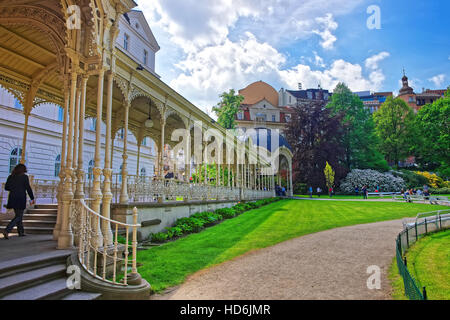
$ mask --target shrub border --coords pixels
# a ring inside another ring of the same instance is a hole
[[[226,220],[234,218],[248,211],[262,207],[281,200],[281,198],[277,197],[275,198],[270,198],[247,202],[240,202],[236,205],[230,208],[224,208],[218,209],[212,212],[202,212],[196,213],[188,217],[178,219],[173,227],[165,228],[165,232],[152,233],[149,237],[152,243],[161,244],[178,240],[190,234],[201,232],[206,229],[214,226]]]

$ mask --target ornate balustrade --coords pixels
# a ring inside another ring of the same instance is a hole
[[[148,203],[162,201],[187,201],[222,200],[240,200],[240,188],[224,186],[207,185],[200,183],[193,183],[171,179],[165,179],[142,176],[131,175],[127,177],[127,189],[129,202],[134,203]],[[49,180],[35,179],[31,178],[30,181],[37,201],[42,204],[53,203],[57,203],[59,180]],[[119,174],[114,174],[112,181],[113,204],[118,204],[120,201],[120,196],[122,188],[122,176]],[[273,196],[273,191],[267,191],[248,189],[244,189],[243,194],[245,199],[261,199]],[[93,185],[92,177],[87,175],[85,181],[84,188],[84,192],[87,198],[91,198]],[[0,212],[4,212],[8,194],[4,189],[5,182],[1,185],[0,198]]]
[[[78,258],[80,263],[87,272],[99,280],[122,286],[127,286],[136,282],[140,277],[137,271],[137,228],[142,227],[137,222],[138,216],[138,212],[135,207],[133,211],[133,224],[126,224],[106,218],[95,212],[87,206],[85,200],[81,199],[72,201],[70,219],[78,249]],[[109,224],[113,233],[113,239],[108,239],[107,235],[102,236],[100,227]],[[123,234],[122,237],[124,243],[119,243],[119,233]],[[131,274],[127,273],[131,263]],[[129,257],[131,249],[131,258]]]

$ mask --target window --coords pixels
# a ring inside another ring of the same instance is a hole
[[[57,177],[59,176],[61,168],[61,155],[58,155],[55,160],[55,165],[54,176]]]
[[[144,138],[143,139],[141,145],[145,147],[146,145],[147,147],[147,137],[146,137]]]
[[[14,108],[21,110],[23,109],[23,107],[19,100],[17,99],[15,99],[14,102]]]
[[[144,50],[144,55],[143,57],[144,65],[148,65],[148,51],[146,50]]]
[[[124,49],[128,51],[129,49],[129,43],[130,39],[129,35],[125,34],[124,35]]]
[[[121,128],[117,134],[118,138],[122,139],[123,141],[124,137],[124,130],[122,127],[122,130]]]
[[[308,99],[313,99],[313,93],[309,91],[308,90],[307,95]]]
[[[93,171],[95,164],[94,160],[90,160],[88,166],[88,180],[93,180]]]
[[[272,122],[276,122],[276,116],[274,115],[272,115]]]
[[[97,120],[96,118],[92,118],[91,120],[90,129],[92,131],[96,131],[96,126]]]
[[[17,147],[13,149],[10,154],[9,165],[9,173],[11,173],[15,167],[16,166],[20,163],[21,153],[22,155],[22,149],[18,147]]]
[[[292,102],[292,99],[291,98],[293,97],[289,96],[289,104],[293,103]]]
[[[141,167],[140,173],[141,177],[146,177],[146,169],[144,166],[142,169]]]
[[[244,118],[244,114],[241,110],[239,113],[238,111],[237,118],[239,120],[243,120]]]
[[[267,117],[267,115],[266,114],[258,113],[256,115],[256,121],[266,121]]]
[[[286,115],[285,118],[286,118],[286,122],[290,122],[291,120],[291,116],[290,115]]]
[[[122,175],[123,165],[120,165],[118,177],[119,183],[122,183]]]
[[[62,122],[63,121],[64,113],[64,109],[62,107],[58,106],[58,121]]]

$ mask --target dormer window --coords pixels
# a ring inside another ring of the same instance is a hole
[[[129,44],[130,38],[128,34],[125,34],[124,37],[124,49],[128,51],[129,49]]]

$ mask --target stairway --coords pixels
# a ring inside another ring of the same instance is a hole
[[[55,226],[57,217],[58,205],[56,204],[48,204],[46,205],[36,205],[32,208],[29,208],[25,213],[23,218],[23,222],[26,234],[52,234]],[[0,220],[0,233],[4,230],[10,221],[11,220]],[[17,233],[17,228],[14,228],[11,233]]]
[[[54,250],[37,255],[25,257],[0,263],[0,300],[94,300],[98,299],[102,296],[97,293],[91,293],[74,290],[69,290],[66,285],[66,277],[67,259],[74,251]]]

